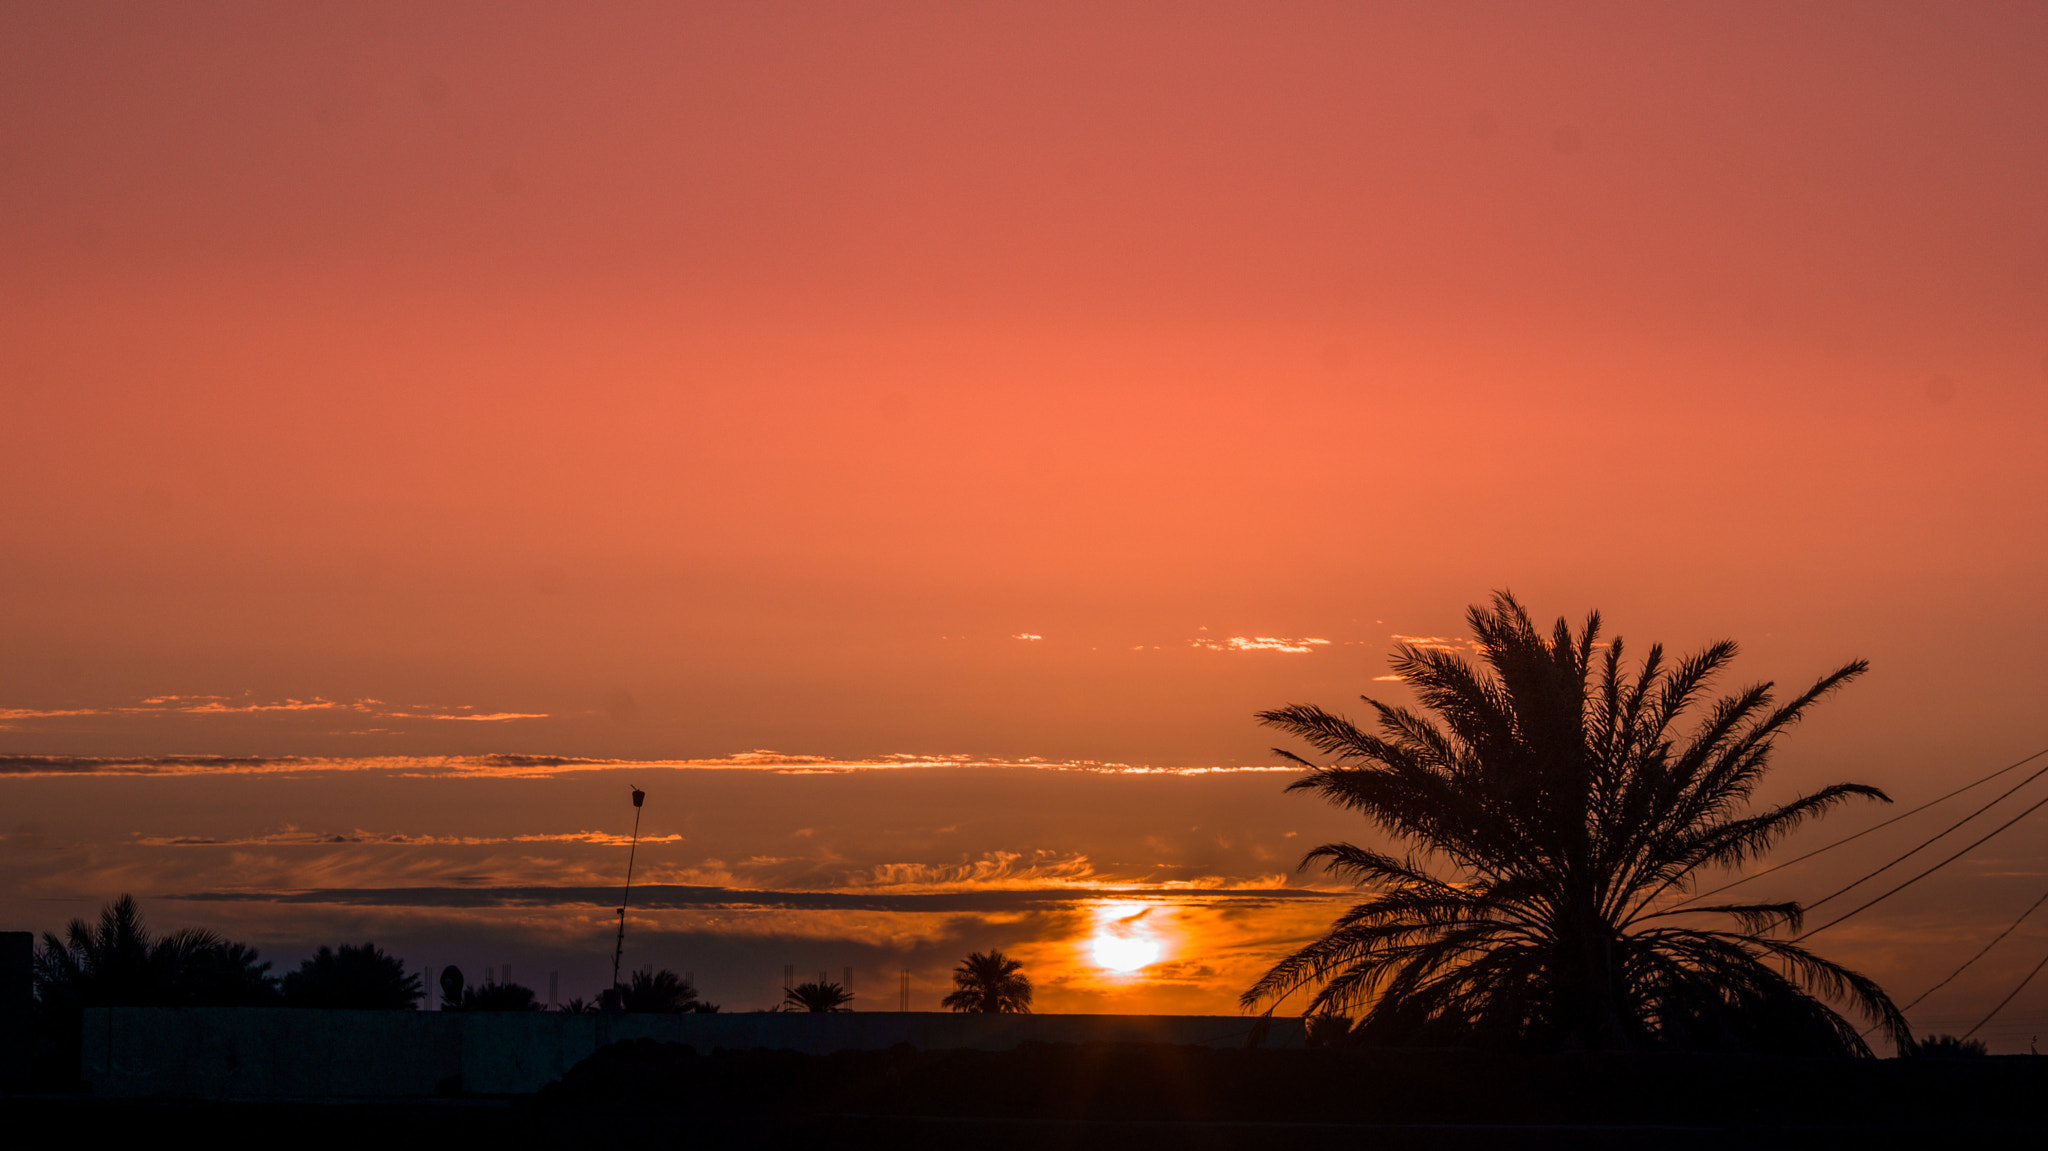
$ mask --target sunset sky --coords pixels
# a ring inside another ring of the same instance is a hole
[[[1000,944],[1032,960],[1054,1010],[1216,1010],[1335,911],[1293,867],[1305,847],[1366,829],[1284,788],[1259,709],[1404,695],[1385,658],[1401,638],[1459,638],[1466,606],[1509,587],[1543,619],[1598,609],[1631,644],[1741,642],[1738,678],[1805,682],[1857,656],[1874,668],[1786,742],[1765,800],[1843,779],[1879,784],[1908,807],[2047,746],[2048,422],[2048,9],[2036,4],[87,4],[0,7],[0,758],[0,922],[41,931],[132,890],[159,926],[214,925],[291,964],[315,945],[371,934],[422,963],[513,964],[521,983],[557,967],[579,995],[608,978],[611,894],[513,899],[474,892],[615,884],[630,783],[651,791],[641,860],[655,884],[787,894],[773,908],[684,893],[651,912],[640,960],[691,971],[729,1008],[767,1006],[790,962],[892,1000],[903,967],[931,994],[964,951]],[[2048,814],[1849,926],[1824,949],[1910,999],[2048,887]],[[1915,1023],[1961,1031],[2048,948],[2048,920],[2027,923]],[[1803,899],[1935,830],[1906,825],[1770,881]],[[1162,966],[1114,976],[1085,961],[1102,932],[1151,933]],[[1999,1050],[2048,1028],[2048,985],[2010,1007]],[[1793,840],[1809,847],[1883,817],[1859,807]]]

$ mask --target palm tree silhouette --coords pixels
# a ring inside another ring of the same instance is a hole
[[[1505,592],[1467,614],[1484,672],[1442,646],[1398,645],[1391,665],[1434,717],[1366,698],[1378,716],[1378,736],[1316,706],[1290,705],[1258,716],[1334,760],[1326,767],[1280,750],[1308,772],[1290,786],[1359,812],[1408,851],[1404,858],[1343,842],[1318,846],[1303,858],[1375,892],[1338,919],[1323,937],[1282,960],[1241,997],[1248,1010],[1309,989],[1308,1014],[1363,1012],[1355,1034],[1366,1042],[1522,1044],[1555,1049],[1690,1048],[1870,1054],[1857,1029],[1822,1000],[1845,1000],[1906,1050],[1913,1040],[1903,1017],[1876,983],[1775,934],[1799,929],[1802,909],[1794,902],[1675,906],[1704,867],[1733,867],[1758,856],[1799,823],[1855,795],[1889,801],[1874,787],[1839,783],[1753,815],[1744,812],[1778,738],[1815,703],[1867,669],[1862,660],[1841,667],[1779,707],[1768,682],[1713,701],[1683,738],[1674,729],[1737,651],[1725,640],[1673,665],[1652,645],[1639,668],[1626,668],[1619,638],[1600,650],[1597,612],[1576,636],[1561,617],[1546,638]],[[1685,916],[1719,916],[1714,927],[1686,926]]]
[[[854,995],[838,983],[819,981],[799,984],[786,990],[782,1010],[792,1012],[834,1013],[847,1011]]]
[[[95,924],[74,918],[63,937],[47,932],[33,964],[39,999],[56,1011],[91,1006],[254,1006],[276,1000],[276,982],[266,974],[271,965],[252,949],[202,929],[188,928],[159,938],[148,932],[133,896],[125,894],[104,908]]]
[[[658,971],[644,970],[634,972],[620,999],[623,1010],[632,1013],[717,1013],[718,1006],[701,1000],[693,985],[674,972],[665,968]]]
[[[953,972],[955,990],[942,1000],[942,1005],[957,1012],[1006,1013],[1029,1013],[1032,991],[1029,979],[1021,973],[1021,962],[1006,956],[998,949],[985,953],[970,953]]]

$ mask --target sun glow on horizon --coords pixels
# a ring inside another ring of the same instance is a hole
[[[1126,901],[1100,903],[1094,910],[1095,924],[1088,946],[1095,965],[1107,971],[1118,974],[1133,974],[1158,961],[1163,953],[1162,943],[1144,920],[1154,909],[1150,904]]]

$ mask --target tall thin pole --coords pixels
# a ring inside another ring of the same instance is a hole
[[[631,794],[636,815],[629,854],[629,863],[624,892],[618,912],[619,920],[614,957],[613,990],[615,998],[619,998],[620,981],[619,977],[626,923],[627,906],[629,902],[631,881],[634,861],[637,851],[637,836],[645,795],[644,791],[633,787]]]

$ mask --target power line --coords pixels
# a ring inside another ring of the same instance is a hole
[[[1939,862],[1895,887],[1821,926],[1807,931],[1795,938],[1793,942],[1799,942],[1813,935],[1830,928],[1854,916],[1897,893],[1939,870],[1968,852],[2002,832],[2043,806],[2048,806],[2048,797],[2044,797],[2033,804],[2005,823]],[[1893,864],[1900,861],[1894,859]],[[1886,864],[1887,869],[1892,864]],[[1833,898],[1833,894],[1827,898]]]
[[[1956,796],[1989,782],[2034,760],[2048,754],[2048,747],[2016,762],[1881,822],[1793,858],[1711,889],[1697,893],[1671,906],[1675,909],[1732,888],[1814,857],[1917,814]],[[1936,836],[1882,868],[1812,905],[1817,906],[1865,881],[1938,839],[2033,780],[2048,772],[2048,766],[2044,766],[2012,789]]]
[[[1802,911],[1811,911],[1884,872],[1955,831],[2048,772],[2047,764],[2007,790],[1929,838],[1874,870],[1804,907]]]
[[[1961,1038],[1967,1039],[1999,1013],[2044,967],[2048,967],[2048,955],[2044,955],[2042,959],[2014,989]]]
[[[2002,931],[1951,973],[1906,1004],[1899,1008],[1901,1013],[1908,1011],[1959,976],[2010,934],[2036,910],[2048,901],[2048,892],[2045,892]],[[1877,1029],[1873,1026],[1862,1033],[1866,1036]]]

